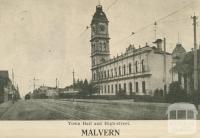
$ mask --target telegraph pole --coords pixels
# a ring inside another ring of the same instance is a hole
[[[197,45],[196,32],[196,28],[197,24],[196,19],[197,21],[197,16],[193,15],[195,16],[192,16],[193,21],[194,33],[194,90],[197,91],[198,89],[198,66],[197,59],[198,61],[197,54]]]
[[[58,86],[58,79],[56,77],[56,89]]]
[[[74,68],[72,73],[73,75],[73,88],[75,84],[75,75]]]
[[[12,82],[14,86],[14,72],[12,68]]]
[[[14,72],[12,68],[12,103],[14,103],[14,94],[15,96],[14,87]]]
[[[34,91],[36,86],[35,82],[36,80],[34,76],[33,82],[33,86],[34,90],[33,88]]]
[[[164,94],[166,94],[166,75],[167,77],[166,72],[166,38],[164,38],[164,81],[163,79],[164,83]]]
[[[157,36],[157,22],[155,20],[154,25],[154,31],[155,35],[154,33],[155,37],[154,35],[156,41]]]

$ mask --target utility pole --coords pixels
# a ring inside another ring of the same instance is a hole
[[[14,86],[14,72],[12,68],[12,82]]]
[[[56,89],[58,86],[58,79],[56,77]]]
[[[35,85],[36,81],[35,83],[36,80],[34,76],[33,83],[33,87],[34,89],[32,90],[35,90],[36,84]]]
[[[73,88],[75,84],[75,75],[74,68],[72,73],[73,75]]]
[[[12,93],[11,91],[12,95],[12,101],[14,104],[14,94],[15,96],[14,87],[14,72],[12,68]]]
[[[155,35],[154,33],[155,37],[154,35],[156,41],[157,36],[157,22],[155,20],[154,25],[154,31]]]
[[[164,72],[163,76],[164,86],[164,94],[166,94],[166,75],[167,77],[166,72],[166,38],[164,38]]]
[[[197,21],[196,23],[197,17],[198,16],[193,15],[195,16],[192,16],[193,21],[194,33],[194,90],[197,91],[198,89],[198,66],[197,59],[198,61],[197,54],[197,44],[196,31]]]

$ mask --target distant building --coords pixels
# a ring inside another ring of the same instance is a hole
[[[51,99],[58,98],[60,96],[67,95],[71,95],[78,94],[79,91],[74,89],[72,85],[70,86],[68,86],[64,88],[60,88],[45,86],[41,86],[38,88],[34,90],[32,94],[29,93],[30,97],[33,98],[38,99],[36,98],[40,99],[53,98]]]
[[[96,11],[92,19],[91,24],[91,59],[92,65],[91,69],[92,75],[92,82],[99,86],[99,95],[115,95],[121,91],[125,92],[127,96],[132,94],[141,95],[154,95],[155,90],[160,90],[162,96],[166,90],[171,82],[171,76],[170,70],[172,66],[172,55],[169,53],[163,51],[163,46],[161,38],[155,41],[156,47],[148,44],[142,47],[136,49],[133,44],[129,46],[124,53],[113,58],[110,58],[109,38],[108,27],[109,22],[103,10],[101,5],[96,6]]]
[[[32,97],[35,98],[54,98],[58,97],[59,88],[52,87],[46,86],[40,86],[39,88],[34,90],[33,93]]]
[[[69,86],[65,87],[63,93],[66,94],[78,94],[79,92],[79,90],[74,88],[72,84],[71,86]]]

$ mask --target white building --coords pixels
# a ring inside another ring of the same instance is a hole
[[[92,80],[95,84],[99,86],[100,90],[99,95],[116,95],[118,92],[123,91],[128,95],[130,95],[134,93],[138,95],[153,95],[155,90],[157,89],[161,90],[161,95],[164,95],[164,91],[167,91],[167,89],[171,80],[170,70],[172,66],[172,58],[171,54],[163,51],[162,40],[158,39],[155,43],[157,44],[156,47],[151,46],[147,44],[143,47],[136,49],[131,44],[122,55],[114,57],[115,58],[110,58],[109,41],[108,24],[109,22],[105,14],[102,9],[101,5],[96,6],[96,11],[93,17],[91,24],[91,55],[92,69],[91,67],[92,75]]]

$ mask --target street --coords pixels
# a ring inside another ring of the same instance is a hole
[[[75,99],[75,102],[71,99],[60,100],[46,99],[35,100],[33,99],[31,100],[21,100],[13,104],[11,102],[7,102],[0,105],[0,120],[70,120],[88,120],[86,119],[93,120],[143,120],[150,119],[157,120],[166,119],[166,111],[169,104],[159,103],[144,103],[140,102],[136,103],[129,100],[125,101],[121,100],[122,101],[94,100],[79,100]],[[199,115],[198,118],[199,120]]]

